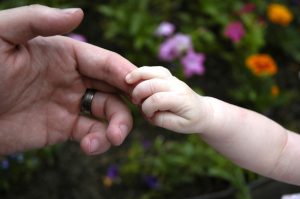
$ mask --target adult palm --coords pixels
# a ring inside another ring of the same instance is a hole
[[[118,145],[122,143],[132,126],[132,118],[128,109],[117,95],[109,94],[118,90],[128,91],[129,89],[124,80],[125,75],[136,67],[131,63],[117,54],[101,48],[65,37],[53,35],[66,33],[77,27],[83,17],[83,12],[79,9],[73,9],[61,10],[37,5],[6,10],[0,12],[0,154],[8,154],[13,152],[42,147],[70,139],[74,139],[81,142],[82,149],[88,154],[98,154],[107,150],[111,144]],[[79,114],[80,110],[80,102],[86,88],[94,88],[101,92],[97,92],[92,103],[92,112],[95,118],[90,118]]]

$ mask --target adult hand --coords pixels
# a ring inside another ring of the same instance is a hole
[[[2,11],[0,13],[0,155],[42,147],[71,139],[79,141],[83,150],[88,154],[98,154],[107,150],[112,145],[118,145],[122,143],[132,127],[132,118],[129,110],[117,95],[107,93],[119,90],[126,92],[130,89],[124,81],[126,74],[137,67],[119,55],[110,51],[65,37],[56,35],[68,33],[79,25],[83,17],[82,9],[69,9],[61,10],[38,5],[33,5]],[[98,90],[92,102],[92,113],[97,119],[88,118],[79,114],[81,100],[86,88],[93,88]]]

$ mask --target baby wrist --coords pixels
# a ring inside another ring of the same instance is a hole
[[[196,133],[203,134],[207,134],[205,133],[209,132],[212,127],[213,122],[214,118],[214,111],[213,104],[211,98],[212,97],[200,96],[199,94],[198,101],[198,106],[194,108],[198,109],[197,113],[198,113],[196,121],[195,129]]]

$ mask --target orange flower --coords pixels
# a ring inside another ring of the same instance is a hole
[[[246,63],[247,66],[255,75],[260,76],[269,75],[273,75],[277,73],[277,65],[272,57],[266,54],[255,54],[257,55],[253,55],[247,58]]]
[[[271,94],[273,97],[277,97],[279,95],[280,91],[279,87],[275,85],[274,84],[271,88]]]
[[[280,4],[275,3],[268,5],[268,10],[267,12],[269,20],[273,22],[274,23],[284,26],[286,26],[290,24],[293,19],[293,15],[291,11],[285,6]]]

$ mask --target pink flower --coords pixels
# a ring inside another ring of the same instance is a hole
[[[70,35],[66,35],[69,37],[76,40],[84,42],[87,42],[87,39],[85,38],[86,37],[80,34],[72,33],[68,34]]]
[[[175,29],[175,27],[172,23],[166,22],[162,22],[158,27],[156,30],[155,34],[158,36],[169,36],[173,34]]]
[[[244,38],[245,32],[245,31],[244,27],[242,23],[237,21],[238,22],[232,22],[228,24],[226,28],[224,33],[225,35],[226,36],[231,39],[233,43],[238,43],[242,38],[243,36]]]
[[[177,34],[172,37],[167,39],[164,43],[161,44],[160,49],[159,56],[161,60],[166,61],[172,61],[177,58],[188,49],[192,48],[192,43],[191,38],[187,35],[181,34]]]
[[[184,70],[184,75],[188,78],[196,74],[197,75],[203,75],[205,71],[205,67],[204,65],[205,59],[205,55],[202,53],[197,53],[193,51],[195,50],[190,49],[185,56],[181,59],[181,63],[183,64]]]

